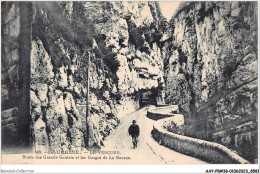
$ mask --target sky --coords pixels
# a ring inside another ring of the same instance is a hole
[[[162,13],[168,20],[169,21],[173,15],[178,6],[181,1],[159,1],[159,3]]]

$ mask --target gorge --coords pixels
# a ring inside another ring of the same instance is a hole
[[[253,163],[257,160],[258,112],[257,34],[258,36],[257,2],[182,2],[172,18],[168,21],[163,15],[158,2],[94,2],[72,1],[74,2],[2,2],[2,84],[1,88],[2,106],[2,149],[8,152],[23,147],[30,151],[67,150],[75,151],[84,148],[103,148],[105,139],[120,125],[120,120],[130,113],[138,109],[142,106],[146,94],[160,105],[170,104],[179,106],[181,112],[184,116],[185,123],[184,134],[188,136],[219,143],[233,150],[246,159]]]

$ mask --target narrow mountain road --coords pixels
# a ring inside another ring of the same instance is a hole
[[[121,123],[107,138],[104,142],[105,146],[101,150],[107,151],[114,150],[119,151],[121,154],[118,156],[130,157],[132,160],[119,160],[118,163],[135,164],[206,164],[206,162],[200,160],[177,152],[158,144],[151,136],[151,131],[153,127],[154,120],[149,119],[146,115],[148,109],[155,106],[148,106],[141,109],[131,113],[122,118]],[[140,128],[140,134],[138,138],[138,147],[135,149],[132,148],[132,143],[131,138],[128,134],[128,129],[132,122],[132,120],[136,120]]]

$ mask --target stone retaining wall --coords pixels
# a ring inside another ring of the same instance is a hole
[[[238,155],[237,154],[226,147],[222,145],[215,143],[202,140],[181,135],[166,131],[163,127],[163,122],[165,122],[165,119],[163,119],[156,122],[153,127],[153,137],[161,144],[172,149],[181,153],[201,159],[211,163],[222,163],[226,164],[230,163],[243,164],[249,164],[249,162]],[[162,114],[158,116],[162,117],[164,115]],[[169,117],[168,113],[165,117]],[[154,116],[157,114],[153,114],[152,116]],[[151,112],[150,111],[150,115],[151,117]]]
[[[179,113],[179,107],[176,105],[169,105],[171,106],[166,106],[160,107],[153,109],[148,110],[147,113],[147,117],[154,120],[157,120],[169,117],[173,117],[176,113]]]

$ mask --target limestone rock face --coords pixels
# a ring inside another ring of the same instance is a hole
[[[145,31],[152,23],[156,25],[156,21],[160,20],[157,15],[153,16],[152,13],[157,13],[155,3],[147,2],[138,3],[132,2],[102,2],[104,3],[96,2],[84,2],[84,14],[87,19],[91,19],[95,24],[95,31],[104,38],[102,40],[94,41],[100,45],[97,49],[111,48],[109,55],[112,62],[108,62],[110,64],[115,61],[117,70],[115,72],[118,79],[118,87],[120,93],[131,94],[140,90],[141,89],[149,89],[153,87],[158,87],[157,79],[164,75],[159,71],[163,69],[162,59],[160,51],[156,43],[150,43],[148,36],[154,34],[149,31]],[[101,88],[103,84],[99,84],[96,82],[91,81],[91,85]],[[104,81],[100,75],[97,79]],[[151,78],[151,75],[158,76],[155,78]],[[105,43],[105,45],[101,45],[101,41]],[[94,66],[92,71],[97,70]],[[134,63],[139,60],[138,64]],[[101,8],[105,8],[104,10],[100,10]],[[148,35],[146,39],[144,35]],[[152,47],[158,48],[156,50]]]
[[[32,78],[39,79],[37,78],[41,78],[47,81],[48,80],[52,79],[54,75],[53,72],[53,66],[51,62],[51,59],[42,44],[41,40],[35,40],[37,41],[32,41],[31,56],[30,55],[31,63],[31,72]]]
[[[1,126],[2,124],[1,133],[1,138],[2,142],[1,147],[2,151],[13,151],[14,146],[20,145],[19,138],[20,133],[19,126],[20,124],[19,119],[20,119],[18,110],[19,106],[17,101],[21,98],[19,96],[21,89],[21,82],[19,78],[19,69],[21,69],[19,65],[20,56],[21,30],[21,11],[24,9],[21,9],[19,3],[13,2],[2,2],[1,5],[1,42],[1,105]]]
[[[46,152],[46,150],[48,147],[48,137],[46,131],[46,125],[40,117],[35,123],[34,126],[34,132],[36,136],[35,137],[35,150],[38,151]]]
[[[243,136],[231,133],[229,124],[239,125],[246,120],[251,120],[255,123],[257,116],[257,50],[257,15],[256,3],[232,2],[195,2],[189,3],[181,9],[178,12],[172,20],[173,28],[172,36],[174,40],[170,43],[174,45],[169,54],[165,70],[166,82],[166,102],[173,104],[178,104],[183,112],[187,113],[187,122],[193,129],[189,133],[200,138],[210,138],[213,132],[229,129],[225,136],[219,136],[221,140],[217,140],[215,135],[213,139],[223,144],[230,146],[237,147],[237,138]],[[241,131],[245,134],[254,132],[254,129]],[[242,144],[253,143],[247,139]],[[229,120],[233,120],[232,124]]]
[[[140,107],[139,102],[145,93],[152,93],[157,102],[179,105],[180,112],[184,114],[185,125],[179,129],[173,124],[169,129],[197,137],[219,142],[238,150],[239,153],[245,149],[245,153],[251,154],[249,147],[256,147],[257,103],[258,74],[257,69],[257,4],[253,2],[187,2],[180,8],[169,22],[163,18],[157,2],[93,2],[74,1],[72,2],[34,2],[33,7],[31,29],[29,33],[30,69],[30,122],[31,138],[34,142],[34,150],[47,150],[51,149],[78,150],[92,146],[99,148],[103,145],[103,141],[120,122],[121,118]],[[10,131],[14,140],[17,135],[17,127],[16,112],[10,114],[11,110],[16,110],[21,84],[19,73],[23,74],[19,63],[20,59],[20,45],[21,25],[20,3],[3,2],[4,8],[2,39],[2,84],[1,89],[3,122],[7,123],[5,130]]]
[[[31,55],[31,116],[34,129],[35,149],[79,149],[93,146],[99,148],[103,145],[103,141],[120,122],[120,118],[133,111],[139,107],[139,99],[142,91],[146,91],[158,88],[158,98],[163,83],[163,56],[161,52],[160,20],[161,16],[157,2],[37,2],[34,22],[32,26],[33,36]],[[91,90],[87,91],[88,85]]]
[[[3,16],[2,21],[2,32],[1,39],[2,37],[1,51],[2,49],[1,55],[2,59],[1,60],[1,100],[2,100],[1,104],[2,111],[17,107],[17,102],[16,104],[18,93],[18,71],[19,65],[18,67],[19,55],[19,36],[21,31],[20,24],[21,26],[20,19],[20,9],[19,5],[11,2],[5,2],[1,5],[3,6],[2,11],[3,11],[2,16]]]

